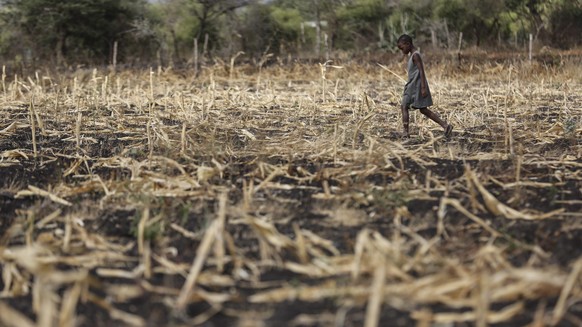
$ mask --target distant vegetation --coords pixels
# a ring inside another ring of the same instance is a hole
[[[582,30],[582,0],[438,0],[432,1],[386,0],[170,0],[151,2],[143,0],[80,0],[76,1],[28,0],[0,0],[0,57],[8,66],[25,67],[95,65],[121,64],[126,65],[160,65],[167,66],[192,64],[197,58],[231,58],[240,53],[241,59],[259,60],[268,54],[283,57],[323,58],[339,51],[356,55],[387,50],[394,51],[394,40],[400,33],[411,33],[422,45],[442,49],[457,49],[461,32],[463,37],[462,47],[476,46],[482,48],[523,49],[532,34],[536,47],[572,48],[580,45]]]

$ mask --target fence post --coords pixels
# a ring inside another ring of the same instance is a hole
[[[194,76],[197,76],[198,74],[198,39],[196,36],[194,39],[194,47],[193,51],[194,61]]]
[[[113,70],[116,71],[117,58],[118,48],[118,40],[114,41],[113,48],[112,62]]]
[[[528,56],[530,63],[532,59],[532,50],[533,40],[533,36],[530,32],[529,37],[529,54]]]

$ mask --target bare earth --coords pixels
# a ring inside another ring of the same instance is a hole
[[[582,326],[582,74],[579,57],[556,63],[497,61],[464,64],[461,69],[451,62],[426,64],[436,111],[455,126],[452,138],[446,140],[440,127],[416,113],[411,115],[412,139],[402,142],[399,107],[404,63],[368,64],[269,66],[208,66],[196,78],[189,72],[158,71],[122,72],[90,71],[67,75],[4,76],[0,100],[0,326],[488,326]]]

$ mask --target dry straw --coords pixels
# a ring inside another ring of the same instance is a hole
[[[579,322],[572,312],[582,294],[580,252],[564,253],[547,240],[568,243],[580,228],[580,157],[580,82],[574,66],[551,69],[543,66],[478,62],[462,71],[436,62],[429,70],[436,101],[434,109],[455,125],[454,138],[445,140],[439,127],[418,115],[414,118],[413,139],[404,145],[398,137],[401,81],[378,76],[376,65],[343,64],[331,73],[331,61],[321,65],[267,66],[272,57],[267,50],[258,63],[236,66],[237,54],[227,63],[202,66],[196,78],[174,75],[170,70],[118,72],[114,76],[95,70],[72,76],[40,74],[30,78],[10,77],[3,68],[0,128],[0,168],[4,177],[0,194],[9,212],[1,211],[0,260],[3,287],[0,291],[0,324],[10,326],[75,326],[98,310],[106,313],[112,323],[133,326],[150,325],[160,312],[177,324],[204,324],[219,315],[233,325],[279,319],[278,309],[291,306],[320,308],[330,314],[299,314],[284,323],[386,325],[388,309],[417,326],[514,323],[519,315],[531,315],[538,325]],[[379,67],[397,77],[403,66],[395,61]],[[525,238],[520,231],[526,225],[537,230]],[[156,314],[141,308],[144,301],[159,310]],[[30,312],[18,309],[28,296]]]

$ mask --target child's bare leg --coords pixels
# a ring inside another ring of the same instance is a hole
[[[405,137],[409,137],[409,111],[407,107],[403,105],[401,106],[402,114],[402,120],[403,124],[404,134]]]
[[[421,107],[420,112],[432,120],[437,123],[444,129],[446,129],[448,126],[449,125],[438,116],[438,115],[427,108],[422,108]]]

